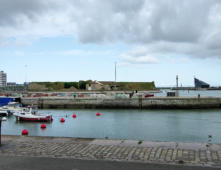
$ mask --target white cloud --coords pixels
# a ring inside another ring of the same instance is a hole
[[[126,53],[120,55],[121,59],[125,62],[132,64],[151,64],[158,63],[158,59],[155,57],[149,54],[148,55],[148,51],[147,48],[143,47],[138,47],[133,50]]]

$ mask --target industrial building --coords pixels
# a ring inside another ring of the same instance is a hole
[[[7,86],[7,74],[2,71],[0,71],[0,87],[4,87]]]
[[[208,88],[211,86],[209,84],[196,78],[194,78],[195,89],[196,88]]]

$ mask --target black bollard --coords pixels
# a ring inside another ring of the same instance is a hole
[[[1,145],[1,128],[2,118],[0,116],[0,147]]]

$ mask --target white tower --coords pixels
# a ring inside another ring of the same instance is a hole
[[[176,75],[176,94],[175,94],[177,98],[179,96],[178,85],[178,75]]]
[[[7,86],[7,74],[2,71],[0,71],[0,87],[4,87]]]

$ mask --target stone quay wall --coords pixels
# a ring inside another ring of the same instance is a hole
[[[83,108],[81,109],[88,108],[97,108],[120,109],[126,109],[124,108],[131,109],[190,109],[217,108],[221,108],[221,98],[213,97],[162,97],[140,98],[131,98],[117,99],[111,98],[113,99],[107,98],[85,98],[79,99],[67,97],[49,97],[29,98],[21,98],[21,103],[26,106],[29,105],[36,105],[40,108]]]

